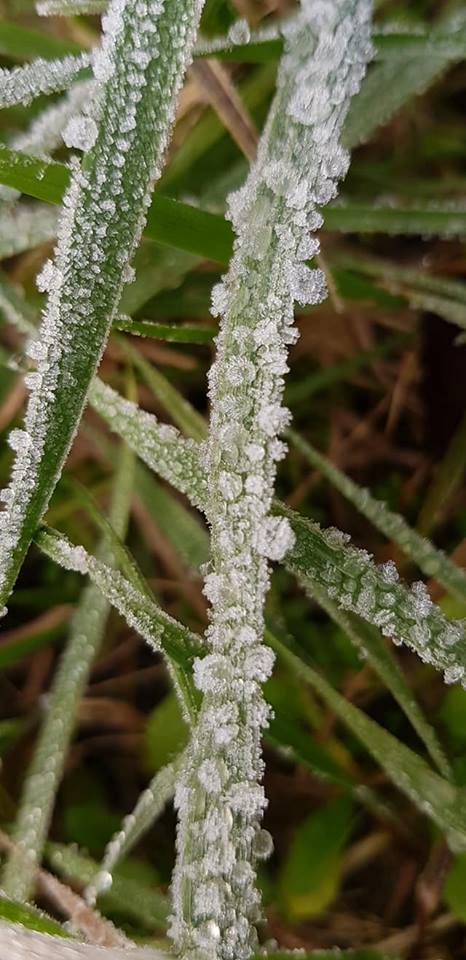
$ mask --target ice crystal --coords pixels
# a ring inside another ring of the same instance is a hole
[[[263,607],[269,581],[269,559],[280,560],[293,545],[294,535],[286,518],[270,516],[276,464],[287,448],[277,437],[288,421],[288,412],[282,407],[283,377],[287,370],[287,346],[296,339],[293,323],[293,303],[319,303],[325,296],[324,275],[303,263],[318,251],[318,240],[308,235],[323,222],[316,208],[336,195],[337,181],[346,171],[347,157],[340,148],[339,138],[351,96],[359,87],[369,55],[370,0],[332,0],[331,4],[305,0],[298,15],[288,24],[276,97],[246,184],[229,198],[228,213],[237,236],[228,275],[213,289],[212,309],[221,319],[216,358],[208,379],[212,413],[203,466],[208,483],[204,504],[211,531],[212,560],[204,589],[211,602],[208,657],[195,663],[194,680],[205,697],[188,751],[177,798],[179,814],[178,854],[173,883],[174,905],[171,933],[180,954],[210,960],[246,960],[256,944],[255,924],[260,916],[253,864],[270,852],[270,842],[259,826],[265,802],[262,785],[261,733],[269,718],[260,685],[271,675],[273,657],[262,645]],[[189,910],[197,891],[220,879],[209,916],[204,910],[209,898],[204,896],[202,923]],[[230,703],[238,707],[234,720],[225,721],[225,707]],[[229,42],[244,42],[237,27]],[[237,736],[231,736],[230,724],[238,728]]]

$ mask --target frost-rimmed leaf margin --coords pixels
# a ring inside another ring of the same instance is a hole
[[[203,0],[142,0],[137,4],[114,0],[104,21],[103,42],[92,63],[97,84],[92,114],[82,118],[80,134],[88,148],[80,168],[76,161],[61,218],[54,262],[49,262],[42,272],[42,286],[50,290],[41,329],[31,351],[38,368],[26,378],[32,389],[23,430],[9,436],[17,454],[9,487],[4,494],[7,509],[1,514],[0,581],[0,604],[6,601],[37,525],[48,504],[80,420],[90,382],[101,357],[124,283],[132,279],[129,264],[141,235],[155,180],[160,175],[177,97],[192,52]],[[163,91],[163,95],[154,96],[154,90]]]

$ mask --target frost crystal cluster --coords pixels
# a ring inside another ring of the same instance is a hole
[[[103,20],[103,41],[92,59],[95,84],[91,109],[68,125],[67,140],[85,151],[81,165],[74,157],[70,186],[65,197],[53,260],[47,262],[38,280],[39,288],[49,293],[40,331],[29,352],[35,368],[25,378],[31,390],[24,430],[13,430],[9,442],[17,454],[10,486],[2,495],[6,506],[0,520],[0,596],[7,597],[34,530],[46,508],[79,423],[89,384],[99,362],[128,272],[129,264],[140,238],[155,179],[160,175],[177,97],[193,48],[203,0],[113,0]]]
[[[210,376],[212,416],[205,452],[205,470],[210,486],[205,512],[211,528],[211,562],[206,572],[205,592],[212,605],[207,657],[195,663],[195,682],[204,699],[175,797],[179,813],[178,856],[173,885],[174,905],[171,934],[181,955],[201,960],[220,957],[235,960],[248,957],[257,943],[255,926],[261,914],[254,867],[257,860],[270,854],[271,838],[260,826],[266,802],[262,785],[261,734],[269,715],[260,687],[272,672],[273,654],[262,643],[264,601],[269,581],[269,560],[280,560],[295,540],[287,519],[270,515],[276,464],[287,450],[278,435],[288,423],[289,413],[282,405],[283,377],[287,370],[287,349],[298,337],[293,325],[293,303],[317,304],[325,297],[324,276],[305,263],[319,251],[318,242],[311,234],[323,224],[318,208],[337,194],[337,182],[347,171],[348,157],[338,141],[351,96],[358,90],[370,53],[369,30],[371,9],[369,0],[305,1],[298,16],[286,27],[285,48],[276,95],[255,162],[244,187],[229,198],[229,214],[237,236],[230,270],[213,292],[213,312],[222,318],[216,357]]]

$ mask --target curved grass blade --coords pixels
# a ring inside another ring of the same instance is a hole
[[[116,866],[133,848],[140,839],[150,828],[174,794],[182,759],[181,755],[172,762],[164,767],[155,774],[147,788],[142,792],[132,812],[123,821],[121,828],[112,838],[107,846],[102,862],[97,872],[86,888],[84,896],[89,904],[94,905],[99,895],[107,890]]]
[[[60,660],[48,700],[47,710],[31,764],[26,774],[13,834],[15,846],[8,860],[3,878],[3,887],[8,896],[21,901],[28,900],[34,881],[34,868],[40,863],[56,796],[63,773],[70,743],[75,728],[79,705],[88,682],[91,668],[103,641],[110,605],[95,585],[89,583],[83,591],[79,605],[73,619],[67,644]],[[128,447],[123,444],[115,477],[109,520],[119,537],[124,538],[127,525],[133,484],[134,458]],[[105,536],[98,551],[99,559],[116,567],[116,558]]]
[[[17,451],[11,484],[5,494],[7,506],[1,518],[2,529],[0,602],[5,601],[12,588],[35,528],[46,508],[79,423],[89,384],[102,354],[128,272],[129,264],[139,240],[153,182],[160,173],[178,92],[189,59],[201,10],[201,0],[167,0],[162,7],[154,0],[142,0],[136,5],[116,1],[106,21],[103,44],[94,66],[97,78],[95,117],[83,118],[90,146],[80,167],[75,167],[60,225],[55,262],[47,264],[42,273],[42,283],[50,293],[39,338],[33,347],[38,371],[28,376],[32,391],[23,431],[16,432],[11,439]],[[154,97],[154,90],[164,90],[163,96]],[[125,218],[120,217],[123,204],[126,210]]]
[[[351,613],[344,613],[330,597],[322,586],[317,584],[310,577],[300,580],[307,594],[315,599],[319,604],[350,638],[363,660],[367,661],[398,703],[426,748],[439,771],[447,780],[453,778],[450,765],[438,740],[435,730],[428,722],[413,695],[400,668],[391,651],[384,642],[378,630]]]
[[[198,698],[191,679],[191,664],[194,656],[199,653],[199,638],[167,614],[157,605],[148,592],[142,592],[139,586],[101,560],[87,553],[82,546],[76,546],[55,530],[42,528],[36,535],[35,541],[44,553],[64,568],[88,575],[111,605],[115,607],[130,627],[134,628],[148,643],[154,651],[164,653],[180,697],[184,715],[188,723],[192,723],[197,711]]]
[[[281,659],[288,664],[300,679],[309,682],[339,718],[358,738],[399,789],[403,791],[420,810],[426,812],[445,834],[453,850],[466,850],[466,821],[465,790],[456,786],[439,776],[415,753],[403,744],[336,691],[308,662],[305,655],[289,637],[285,641],[269,633],[268,640]]]
[[[311,465],[322,473],[332,484],[345,497],[390,540],[396,543],[407,556],[429,577],[433,577],[462,602],[466,602],[466,572],[457,566],[440,550],[410,527],[403,517],[390,510],[383,501],[376,500],[367,489],[361,488],[293,430],[289,430],[288,435],[294,445]]]
[[[167,324],[146,320],[134,320],[130,317],[119,315],[113,323],[114,328],[137,336],[150,337],[170,342],[201,344],[211,344],[217,332],[216,328],[212,326],[201,325],[191,326],[187,324]]]
[[[82,79],[90,74],[90,54],[83,53],[77,56],[69,55],[60,60],[52,60],[39,58],[27,65],[10,69],[6,68],[0,68],[0,110],[20,103],[28,105],[33,99],[41,94],[48,94],[66,89],[78,80]]]

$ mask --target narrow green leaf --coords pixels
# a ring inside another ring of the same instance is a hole
[[[401,790],[444,831],[449,843],[454,850],[466,850],[466,791],[455,786],[435,773],[421,758],[389,733],[350,702],[342,697],[327,681],[310,666],[302,652],[287,638],[286,644],[275,635],[269,635],[269,641],[278,654],[298,675],[312,686],[339,718],[364,745],[368,751],[387,773],[395,785]]]
[[[280,870],[279,881],[280,898],[287,916],[293,922],[305,920],[321,913],[331,904],[338,891],[342,862],[341,855],[350,831],[352,810],[352,806],[346,796],[332,801],[310,816],[296,829],[289,852]]]
[[[104,913],[116,911],[141,924],[147,930],[157,930],[164,929],[167,921],[168,909],[167,899],[160,892],[117,873],[114,876],[111,887],[99,901],[99,909]],[[97,863],[74,848],[55,843],[49,843],[46,848],[46,857],[51,867],[67,882],[76,882],[83,886],[90,885],[99,868]]]
[[[56,531],[45,528],[36,533],[35,542],[50,558],[64,567],[88,575],[103,595],[119,612],[126,622],[140,634],[156,652],[164,652],[182,701],[185,717],[191,722],[197,711],[198,698],[191,679],[191,660],[199,651],[199,638],[167,614],[157,605],[148,592],[142,592],[139,587],[116,570],[86,552],[82,546],[76,546]]]
[[[3,922],[18,924],[24,928],[66,939],[70,939],[70,935],[67,930],[49,916],[43,912],[38,910],[33,907],[18,903],[3,896],[0,896],[0,920]]]
[[[293,430],[289,430],[288,435],[293,444],[313,467],[321,472],[323,476],[390,540],[396,543],[407,556],[428,576],[433,577],[455,596],[462,601],[466,601],[466,572],[456,565],[440,550],[410,527],[403,517],[390,510],[385,503],[374,498],[367,489],[362,489]]]
[[[90,671],[103,641],[109,610],[109,603],[95,585],[89,583],[83,592],[72,622],[67,644],[60,659],[49,696],[47,709],[33,757],[25,777],[13,834],[16,845],[8,860],[3,878],[3,887],[8,895],[18,900],[28,900],[33,884],[32,865],[40,863],[56,796],[65,766],[81,700],[89,680]],[[134,455],[124,444],[120,451],[113,489],[110,510],[110,521],[120,536],[125,537],[133,485]],[[98,549],[99,558],[111,566],[117,564],[112,548],[105,536]]]
[[[36,57],[53,58],[62,57],[68,55],[78,55],[83,51],[80,44],[68,38],[61,37],[56,34],[33,29],[14,22],[3,19],[0,22],[0,54],[15,60],[30,60]]]
[[[130,317],[119,315],[114,322],[113,327],[117,329],[137,336],[150,337],[170,342],[210,344],[217,333],[216,328],[209,326],[191,326],[187,324],[167,324],[146,320],[135,320]]]

